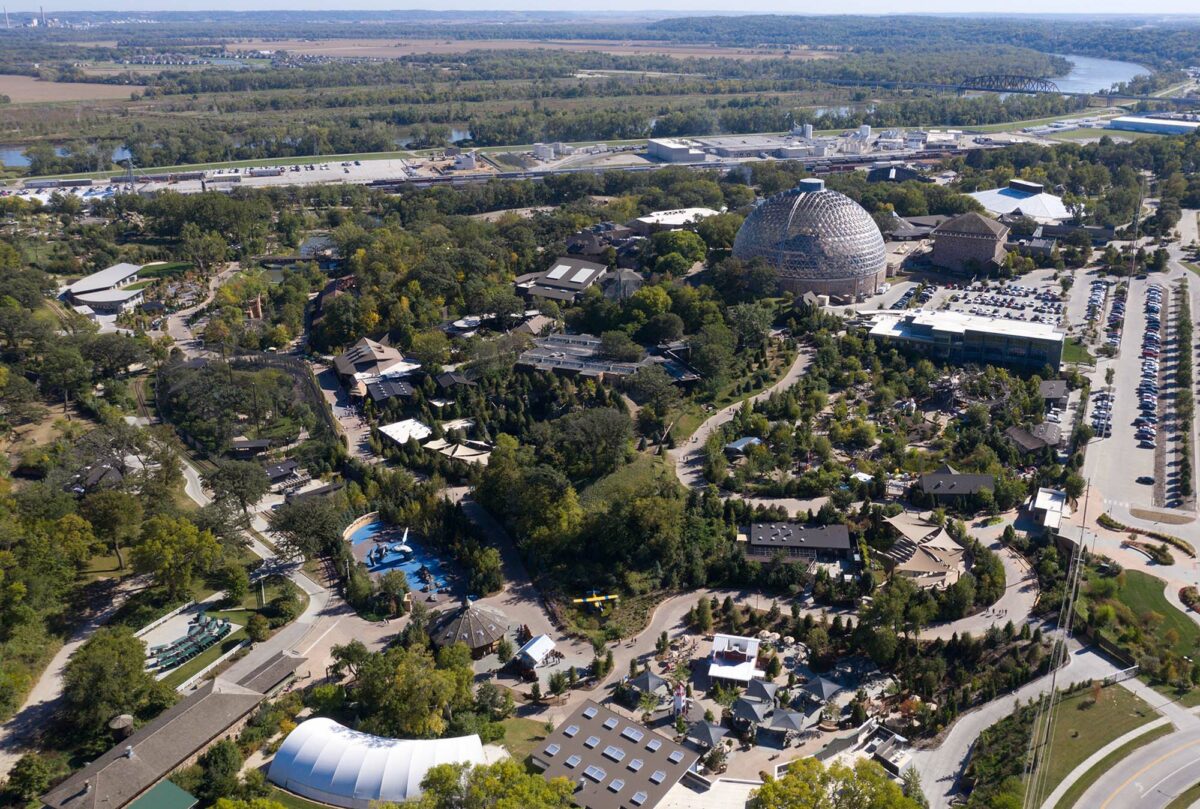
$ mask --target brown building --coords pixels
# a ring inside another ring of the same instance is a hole
[[[75,772],[40,798],[47,809],[121,809],[147,793],[173,771],[194,762],[204,751],[222,738],[234,738],[261,703],[292,675],[305,658],[286,653],[278,653],[235,683],[219,677],[209,681],[85,767]]]
[[[1004,261],[1006,240],[1010,229],[1001,223],[975,212],[969,212],[944,222],[933,231],[934,244],[932,263],[936,266],[957,273],[973,274],[992,270]]]
[[[547,780],[565,776],[575,787],[573,802],[584,809],[653,809],[688,771],[698,758],[698,754],[638,723],[630,720],[589,699],[546,738],[545,743],[536,748],[529,759]]]

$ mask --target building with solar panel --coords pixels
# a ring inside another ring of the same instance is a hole
[[[775,270],[780,287],[798,296],[809,292],[841,299],[875,294],[886,275],[886,256],[883,238],[877,225],[865,209],[843,194],[827,189],[821,179],[804,179],[796,188],[767,198],[746,218],[735,239],[732,255],[744,261],[764,260]]]
[[[607,270],[606,265],[571,257],[560,257],[554,261],[549,270],[537,273],[532,273],[518,277],[515,282],[517,291],[532,299],[543,298],[571,304],[586,290],[606,274]]]

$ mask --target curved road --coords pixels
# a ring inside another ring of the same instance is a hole
[[[1164,809],[1181,793],[1200,780],[1200,724],[1162,737],[1136,750],[1102,775],[1081,797],[1074,805],[1091,809]]]

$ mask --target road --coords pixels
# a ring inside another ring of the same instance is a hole
[[[1102,774],[1098,780],[1083,793],[1076,806],[1092,809],[1164,809],[1181,793],[1196,783],[1200,774],[1200,722],[1187,728],[1159,738],[1136,750]]]

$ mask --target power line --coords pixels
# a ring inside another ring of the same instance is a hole
[[[1054,643],[1051,659],[1050,687],[1043,693],[1036,709],[1024,768],[1025,788],[1022,805],[1024,809],[1037,809],[1035,802],[1046,784],[1049,770],[1041,765],[1051,755],[1053,744],[1053,732],[1057,722],[1053,709],[1057,692],[1057,675],[1069,653],[1068,647],[1084,561],[1084,538],[1082,532],[1076,544],[1068,572],[1065,599],[1059,614],[1059,631],[1062,637]],[[1088,506],[1090,499],[1090,479],[1086,488],[1082,520],[1083,530],[1086,530]]]

